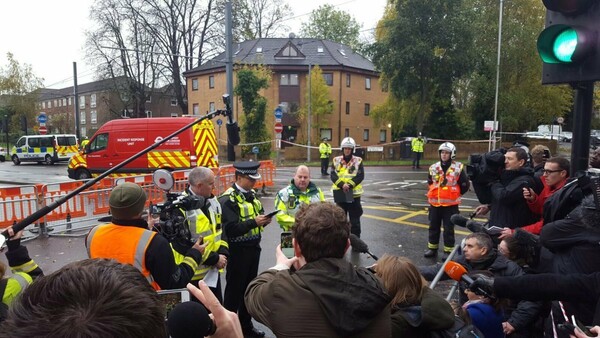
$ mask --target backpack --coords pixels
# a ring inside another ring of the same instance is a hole
[[[431,331],[430,338],[484,338],[484,334],[472,324],[467,324],[459,317],[455,315],[455,321],[453,327],[449,329],[443,330]]]

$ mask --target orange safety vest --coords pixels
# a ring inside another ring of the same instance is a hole
[[[434,207],[458,205],[461,201],[461,196],[460,189],[458,182],[463,166],[460,162],[453,161],[445,174],[444,173],[440,161],[430,166],[429,170],[433,183],[429,185],[429,190],[427,195],[429,203]]]
[[[112,224],[97,225],[91,230],[86,239],[87,252],[89,258],[101,258],[114,259],[120,263],[132,265],[140,271],[148,281],[156,290],[160,290],[160,286],[155,282],[145,264],[145,255],[148,245],[156,234],[155,232],[142,228],[130,226],[123,226]]]

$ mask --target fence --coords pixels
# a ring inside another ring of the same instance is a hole
[[[65,202],[46,215],[27,227],[24,239],[31,239],[43,234],[58,236],[81,236],[73,232],[88,229],[98,224],[101,219],[109,215],[109,208],[108,201],[110,193],[114,186],[126,181],[140,185],[145,191],[148,197],[146,206],[163,202],[165,198],[165,192],[154,185],[151,174],[145,175],[115,178],[105,178]],[[0,188],[0,230],[11,226],[40,209],[55,202],[83,185],[85,181],[71,181],[67,182]],[[215,176],[215,195],[222,194],[235,180],[235,169],[230,165],[214,168]],[[261,161],[260,173],[262,177],[256,184],[256,189],[263,189],[274,186],[275,167],[272,161]],[[187,185],[190,170],[172,172],[174,180],[174,186],[170,192],[183,192]]]

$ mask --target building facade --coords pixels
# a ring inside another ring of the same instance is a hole
[[[308,105],[306,94],[308,88],[309,68],[319,65],[329,90],[329,95],[332,105],[332,112],[324,117],[326,121],[317,121],[313,117],[312,125],[319,125],[318,130],[312,129],[310,144],[317,145],[323,137],[327,137],[335,148],[344,137],[351,136],[362,146],[381,144],[391,141],[391,130],[386,124],[376,126],[369,112],[376,106],[384,103],[388,95],[379,84],[379,74],[371,62],[348,47],[328,40],[318,39],[284,38],[265,38],[247,41],[234,45],[234,71],[243,65],[262,65],[271,69],[272,75],[269,87],[260,93],[268,100],[268,109],[272,112],[279,104],[285,107],[282,120],[283,128],[282,139],[306,144],[308,124],[298,118],[298,111]],[[188,90],[189,114],[199,115],[222,107],[222,96],[226,91],[225,52],[202,65],[184,73]],[[237,100],[234,105],[234,113],[238,121],[242,111],[241,102]],[[267,126],[274,126],[274,113],[267,113],[266,122]],[[275,137],[273,128],[269,127],[270,133]],[[234,87],[237,78],[234,74]]]

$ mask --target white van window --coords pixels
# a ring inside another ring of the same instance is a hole
[[[35,148],[40,147],[40,140],[37,138],[30,138],[28,141],[28,146],[31,148]]]
[[[51,137],[41,137],[43,138],[39,138],[40,144],[39,146],[42,147],[52,147],[53,145],[53,138]]]
[[[77,145],[75,136],[58,136],[57,139],[57,144],[60,146],[73,146]]]
[[[20,138],[16,144],[16,147],[22,147],[24,146],[26,142],[26,138],[25,137],[21,137],[23,138]]]
[[[90,143],[90,150],[91,152],[106,149],[108,144],[108,135],[107,133],[105,134],[100,134],[95,137]]]

